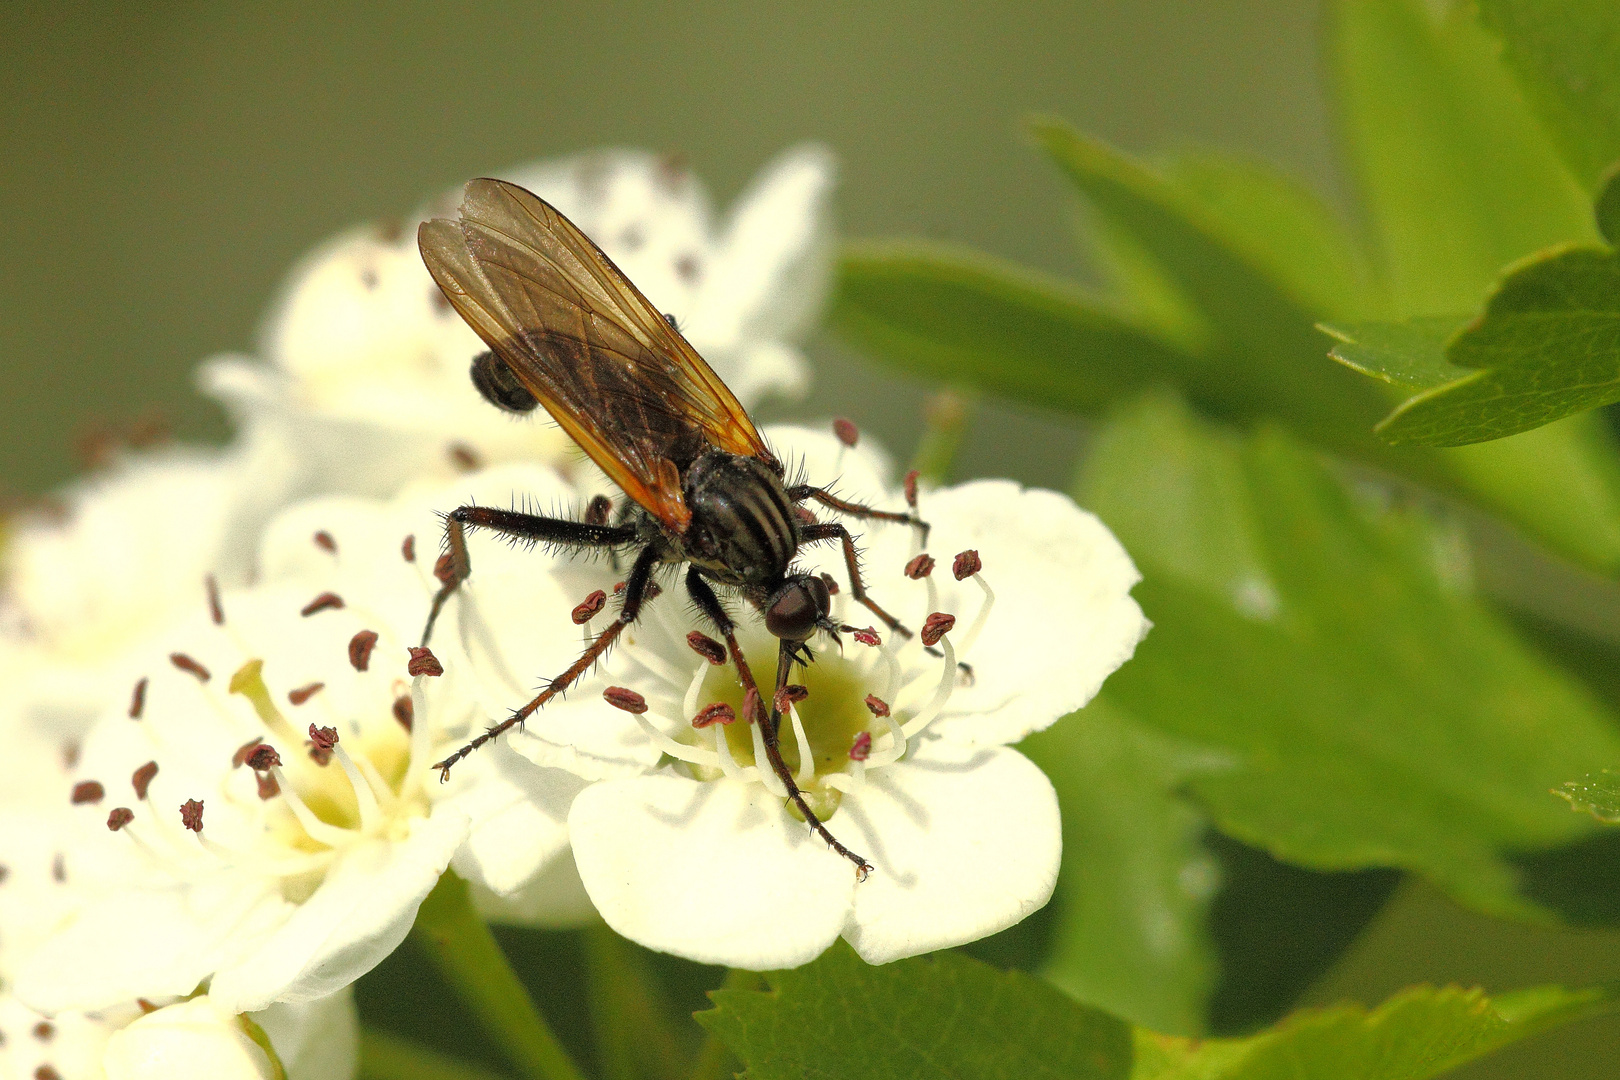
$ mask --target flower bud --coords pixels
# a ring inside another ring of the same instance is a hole
[[[103,1058],[106,1080],[173,1080],[178,1077],[208,1077],[212,1080],[270,1080],[279,1073],[269,1055],[251,1038],[238,1019],[206,995],[153,1011],[110,1036]]]

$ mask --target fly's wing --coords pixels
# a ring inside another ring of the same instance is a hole
[[[746,411],[707,364],[591,240],[551,206],[522,188],[498,180],[478,179],[467,184],[459,221],[432,220],[419,227],[419,247],[428,269],[459,314],[505,362],[562,427],[628,495],[670,527],[682,532],[691,517],[681,492],[680,472],[710,447],[773,461]]]

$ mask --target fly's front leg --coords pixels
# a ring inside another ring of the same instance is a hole
[[[859,560],[852,536],[844,525],[833,522],[804,526],[800,530],[800,536],[806,542],[836,539],[841,542],[849,576],[852,595],[878,617],[889,629],[905,638],[912,637],[912,632],[878,604],[867,594],[859,568]],[[904,514],[892,516],[905,518]]]
[[[788,489],[787,495],[795,502],[812,499],[832,509],[859,519],[886,521],[914,526],[920,530],[922,545],[926,545],[931,526],[913,514],[878,510],[866,505],[845,500],[831,494],[824,489],[809,485],[799,485]]]
[[[578,522],[513,511],[474,506],[462,506],[446,515],[445,549],[433,570],[441,585],[434,597],[420,643],[426,648],[436,622],[447,600],[471,574],[470,558],[466,543],[466,530],[470,528],[489,529],[516,542],[553,544],[565,548],[612,548],[631,543],[638,537],[635,528],[604,525],[590,520]]]

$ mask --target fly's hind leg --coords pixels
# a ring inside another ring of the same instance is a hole
[[[931,526],[914,514],[879,510],[865,505],[842,499],[821,488],[810,485],[799,485],[788,489],[788,497],[796,502],[812,499],[831,509],[858,519],[886,521],[913,526],[919,530],[922,544],[926,545]]]
[[[630,526],[611,526],[592,521],[588,509],[586,522],[578,522],[513,511],[474,506],[462,506],[446,515],[445,549],[433,571],[441,584],[432,602],[421,640],[422,647],[427,646],[436,622],[447,600],[471,574],[470,558],[466,543],[466,530],[470,528],[489,529],[517,543],[544,543],[566,548],[615,548],[634,542],[639,534]]]

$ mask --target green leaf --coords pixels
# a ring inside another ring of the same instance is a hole
[[[1503,265],[1557,242],[1594,240],[1588,198],[1568,171],[1497,57],[1496,44],[1464,11],[1438,17],[1424,0],[1338,0],[1331,16],[1331,65],[1336,74],[1341,122],[1396,315],[1439,315],[1474,309]]]
[[[797,970],[769,973],[770,992],[722,990],[710,994],[717,1008],[696,1015],[700,1023],[718,1034],[747,1067],[747,1080],[792,1080],[844,1078],[870,1080],[1123,1080],[1129,1072],[1132,1050],[1129,1030],[1121,1021],[1075,1003],[1037,978],[1018,972],[1002,972],[959,954],[946,953],[875,967],[866,965],[841,941],[814,962]]]
[[[1569,781],[1554,789],[1554,793],[1567,800],[1576,811],[1584,811],[1605,824],[1620,824],[1620,774],[1610,769],[1604,769],[1599,772],[1586,776],[1579,780]]]
[[[1620,165],[1608,174],[1601,186],[1595,201],[1595,216],[1597,227],[1604,238],[1612,247],[1620,247]]]
[[[1468,369],[1455,367],[1446,357],[1445,345],[1466,322],[1464,317],[1427,316],[1389,322],[1346,322],[1319,325],[1321,330],[1339,342],[1330,352],[1330,356],[1351,369],[1394,386],[1409,389],[1426,389],[1476,374]]]
[[[1036,140],[1099,214],[1127,233],[1204,322],[1213,338],[1207,359],[1187,382],[1188,394],[1220,416],[1233,419],[1273,416],[1307,429],[1322,443],[1360,455],[1377,454],[1368,436],[1369,418],[1383,413],[1387,400],[1379,391],[1341,369],[1322,363],[1323,341],[1313,326],[1321,314],[1279,285],[1267,271],[1276,260],[1256,254],[1262,247],[1233,244],[1236,216],[1228,201],[1226,219],[1207,209],[1138,162],[1056,120],[1042,119],[1030,123]],[[1228,172],[1224,182],[1228,191],[1235,187]]]
[[[1216,972],[1204,921],[1217,880],[1215,865],[1199,840],[1206,824],[1203,815],[1175,792],[1189,777],[1229,765],[1225,760],[1141,726],[1103,698],[1046,731],[1026,739],[1019,747],[1042,767],[1058,791],[1063,818],[1063,862],[1057,887],[1050,952],[1041,973],[1077,999],[1153,1029],[1192,1035],[1204,1031],[1205,1006]]]
[[[1371,1012],[1355,1004],[1301,1012],[1273,1028],[1248,1038],[1192,1041],[1137,1032],[1134,1080],[1425,1080],[1552,1027],[1615,1009],[1616,995],[1608,988],[1572,991],[1543,986],[1490,999],[1479,989],[1416,987],[1402,992]]]
[[[959,247],[921,243],[849,245],[841,259],[839,286],[831,318],[844,333],[906,368],[936,379],[964,382],[1013,399],[1068,411],[1095,412],[1119,395],[1156,381],[1182,381],[1195,376],[1201,362],[1131,323],[1076,286]]]
[[[1375,515],[1356,504],[1306,449],[1276,430],[1241,439],[1207,427],[1175,402],[1156,398],[1134,409],[1099,434],[1077,494],[1119,534],[1146,577],[1135,593],[1157,627],[1109,685],[1110,699],[1169,735],[1231,754],[1235,768],[1188,779],[1222,831],[1293,863],[1326,870],[1386,865],[1421,872],[1466,901],[1501,914],[1532,915],[1534,906],[1515,893],[1515,875],[1499,852],[1552,847],[1582,835],[1582,822],[1545,797],[1554,784],[1620,759],[1620,739],[1589,692],[1526,647],[1509,627],[1460,590],[1458,568],[1441,537],[1400,514]]]
[[[1611,0],[1478,0],[1480,22],[1503,42],[1503,60],[1518,80],[1524,94],[1556,142],[1572,172],[1591,188],[1620,157],[1620,11]]]
[[[1446,352],[1452,365],[1462,370],[1461,377],[1430,388],[1401,404],[1376,430],[1389,442],[1449,446],[1492,440],[1537,428],[1556,420],[1620,400],[1620,253],[1575,247],[1535,258],[1511,271],[1491,298],[1482,318],[1457,335]]]

